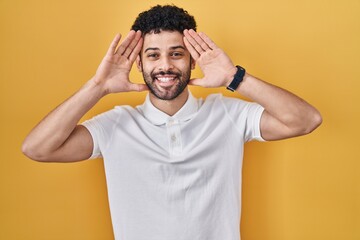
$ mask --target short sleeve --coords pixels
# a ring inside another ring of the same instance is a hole
[[[100,124],[97,121],[96,117],[93,118],[82,123],[80,124],[87,128],[90,133],[92,137],[93,143],[93,149],[92,154],[90,157],[90,159],[101,158],[102,156],[99,145],[99,132],[101,128]]]
[[[256,103],[252,102],[248,102],[240,99],[234,98],[222,97],[222,100],[228,114],[235,126],[234,126],[244,137],[244,141],[246,142],[254,140],[261,141],[266,141],[261,137],[260,122],[261,118],[264,108],[260,105]]]
[[[96,158],[103,157],[103,154],[108,144],[111,140],[112,135],[115,127],[119,118],[119,113],[118,108],[115,107],[114,109],[107,111],[96,116],[89,120],[83,122],[82,125],[87,128],[91,135],[93,140],[93,151],[90,159]]]

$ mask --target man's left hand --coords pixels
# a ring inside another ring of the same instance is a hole
[[[232,81],[237,69],[234,65],[231,60],[224,51],[217,46],[206,34],[202,33],[198,33],[191,29],[189,30],[184,30],[184,41],[185,45],[193,58],[197,63],[201,69],[205,77],[201,78],[191,79],[189,84],[205,87],[220,87],[224,86],[227,87]]]

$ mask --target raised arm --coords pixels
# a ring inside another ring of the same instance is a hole
[[[322,121],[320,113],[312,106],[302,99],[286,90],[265,82],[247,73],[246,73],[243,81],[236,90],[240,94],[253,100],[261,105],[265,108],[264,112],[261,118],[260,128],[262,137],[266,140],[276,140],[299,136],[310,133],[320,125]],[[204,78],[191,80],[190,84],[206,87],[227,87],[232,81],[237,70],[229,57],[207,36],[203,33],[197,33],[192,30],[184,30],[184,42],[189,51],[204,73]]]
[[[146,86],[142,84],[134,84],[129,81],[129,75],[132,65],[140,51],[142,44],[141,32],[131,31],[121,44],[117,47],[121,37],[120,34],[116,35],[96,72],[95,76],[88,81],[81,89],[51,112],[39,123],[34,128],[25,139],[22,146],[22,150],[25,155],[34,160],[48,162],[73,162],[87,159],[91,156],[93,145],[92,137],[86,128],[77,124],[82,116],[88,111],[105,95],[112,93],[147,90]]]

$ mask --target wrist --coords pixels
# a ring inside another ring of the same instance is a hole
[[[91,91],[94,96],[99,96],[97,97],[101,98],[105,96],[110,93],[108,92],[104,86],[103,82],[98,79],[95,76],[89,80],[84,86],[83,88],[84,90]]]
[[[237,72],[237,67],[235,66],[234,65],[230,71],[229,71],[227,76],[226,79],[224,86],[224,87],[228,87],[233,80]]]
[[[246,72],[246,70],[240,66],[237,65],[236,68],[237,70],[233,77],[232,81],[227,85],[227,89],[233,92],[237,90],[239,86],[244,79]]]

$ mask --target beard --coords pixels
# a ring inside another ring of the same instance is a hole
[[[150,73],[143,71],[143,78],[151,93],[159,99],[164,100],[172,100],[179,96],[184,90],[187,86],[190,80],[191,70],[190,66],[185,72],[175,71],[170,71],[172,70],[166,71],[150,72]],[[174,76],[174,80],[170,80],[175,82],[174,83],[174,84],[168,87],[161,87],[156,84],[157,80],[157,77],[165,76],[168,75]]]

